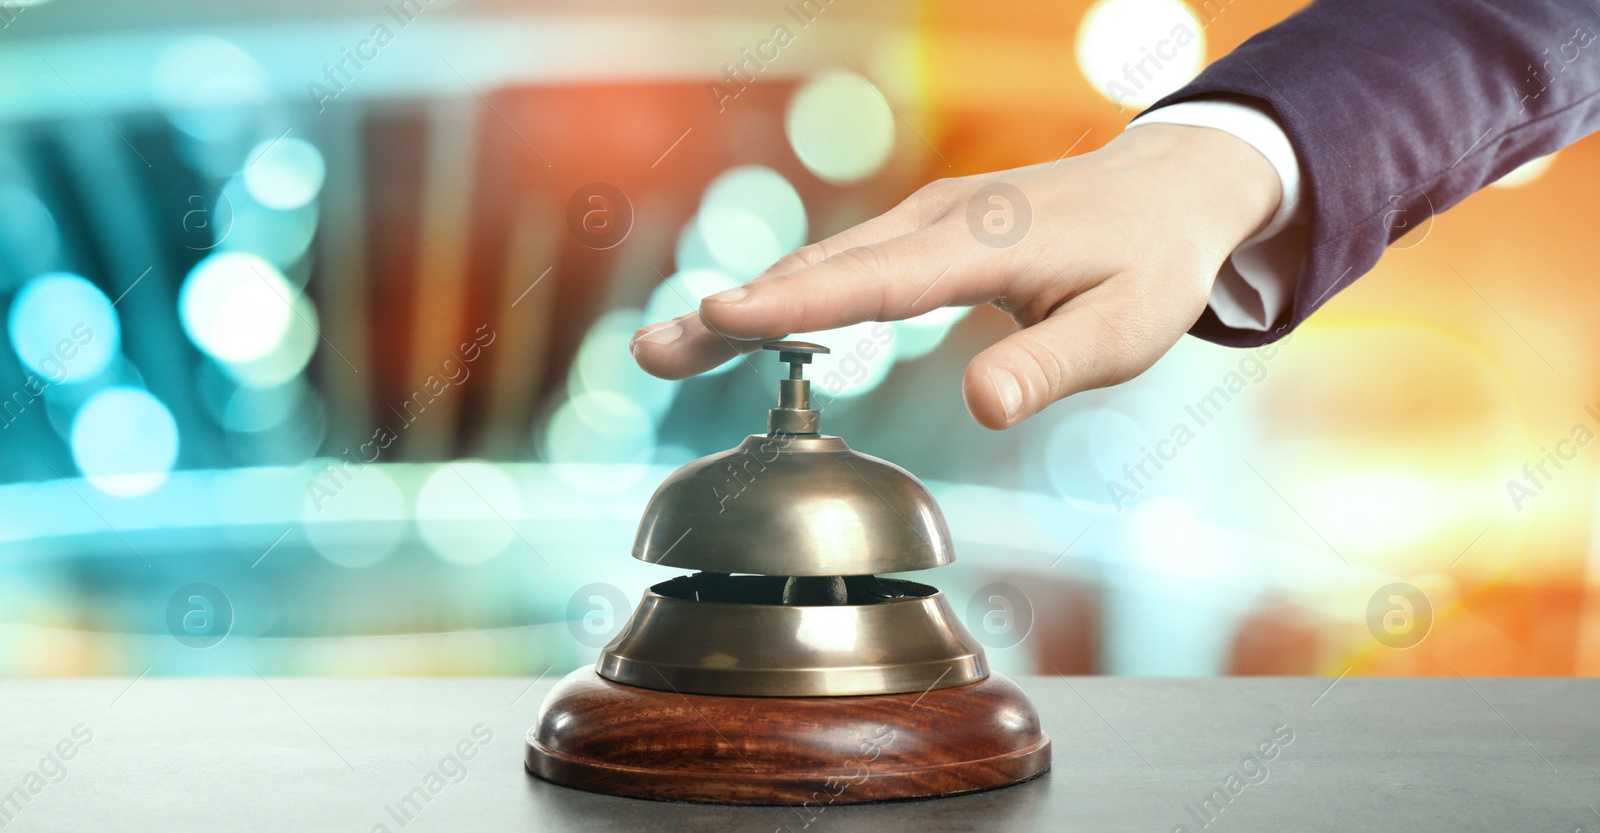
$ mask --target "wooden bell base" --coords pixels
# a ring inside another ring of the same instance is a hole
[[[998,673],[972,684],[916,694],[798,698],[712,696],[657,691],[616,684],[584,666],[560,681],[546,699],[537,724],[527,735],[525,766],[533,776],[590,792],[655,799],[730,804],[842,804],[949,795],[1005,786],[1036,777],[1050,767],[1050,740],[1041,730],[1037,714],[1019,687]]]

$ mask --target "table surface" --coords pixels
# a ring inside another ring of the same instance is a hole
[[[552,831],[669,830],[812,831],[1099,830],[1427,830],[1600,831],[1600,680],[1240,678],[1226,679],[1021,678],[1054,742],[1054,768],[1040,779],[1010,788],[951,798],[823,808],[719,807],[607,797],[558,787],[529,777],[522,768],[523,738],[552,679],[179,679],[173,678],[0,681],[0,826],[7,832],[40,830]],[[421,786],[429,797],[413,814],[400,801]],[[1268,757],[1260,751],[1276,737],[1291,738]]]

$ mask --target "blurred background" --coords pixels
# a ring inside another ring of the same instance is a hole
[[[280,0],[272,4],[12,0],[0,6],[0,391],[0,667],[3,675],[554,674],[593,660],[647,586],[678,574],[628,557],[638,518],[653,488],[677,466],[763,430],[779,366],[760,353],[680,384],[651,379],[634,367],[626,345],[637,326],[694,309],[699,298],[749,279],[783,253],[883,212],[928,180],[1054,160],[1102,147],[1145,105],[1302,4],[1293,0],[968,3],[837,0],[586,2]],[[941,586],[1003,672],[1058,674],[1572,675],[1600,673],[1594,515],[1600,384],[1588,213],[1600,152],[1593,139],[1526,166],[1442,217],[1420,217],[1379,266],[1278,347],[1238,352],[1187,338],[1148,374],[1119,388],[1081,395],[1004,434],[977,428],[961,405],[959,374],[969,357],[1013,328],[996,309],[940,310],[910,321],[808,335],[834,349],[811,373],[831,393],[826,429],[923,477],[942,503],[957,543],[957,564],[916,578]],[[1128,87],[1123,68],[1155,49],[1175,54],[1148,83]]]

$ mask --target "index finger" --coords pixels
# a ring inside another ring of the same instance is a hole
[[[910,318],[943,306],[983,303],[995,296],[996,264],[986,259],[966,234],[937,225],[901,237],[848,249],[811,265],[718,293],[701,301],[700,316],[710,328],[733,339],[754,340],[777,338],[791,333],[821,331],[867,321]]]

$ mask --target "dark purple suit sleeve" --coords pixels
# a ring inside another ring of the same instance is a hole
[[[1193,82],[1155,104],[1152,109],[1185,100],[1235,95],[1266,102],[1276,113],[1299,158],[1311,211],[1309,245],[1298,276],[1291,314],[1267,333],[1226,327],[1208,308],[1191,333],[1219,344],[1246,347],[1274,341],[1296,326],[1338,291],[1371,269],[1390,243],[1525,162],[1559,149],[1600,128],[1600,8],[1582,0],[1320,0],[1212,64]]]

